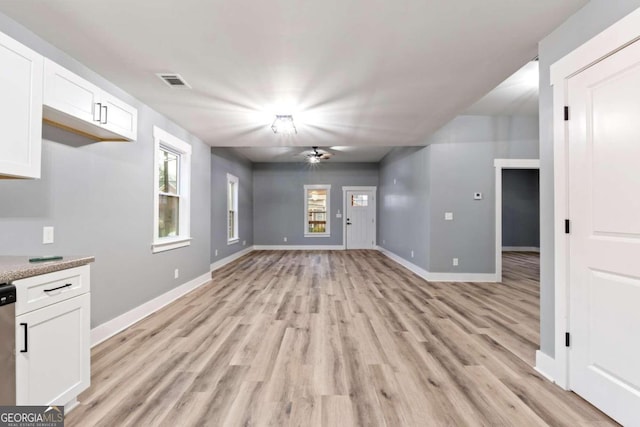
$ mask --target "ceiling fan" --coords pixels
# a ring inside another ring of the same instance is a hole
[[[326,160],[330,159],[333,155],[333,153],[324,149],[314,146],[311,150],[305,151],[300,154],[307,159],[306,160],[310,163],[318,163],[322,160]]]

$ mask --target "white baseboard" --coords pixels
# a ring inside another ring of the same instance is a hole
[[[253,251],[255,247],[251,246],[240,251],[212,263],[210,266],[210,271],[212,272],[226,265],[247,254]]]
[[[503,252],[507,251],[510,252],[535,252],[539,253],[541,248],[537,247],[533,247],[513,246],[503,246],[502,249]]]
[[[428,277],[430,273],[426,270],[410,262],[396,254],[383,248],[379,246],[376,248],[383,254],[394,261],[413,272],[424,279],[429,281]]]
[[[119,316],[96,327],[91,330],[91,347],[95,346],[164,307],[182,296],[207,283],[211,280],[211,272],[206,273],[155,298]]]
[[[539,350],[536,350],[536,363],[535,370],[546,378],[552,382],[556,382],[555,365],[556,367],[555,359],[551,357]]]
[[[386,256],[428,281],[447,282],[497,282],[496,274],[490,273],[463,273],[447,272],[443,273],[435,272],[430,272],[410,262],[396,254],[383,248],[378,245],[378,250]]]
[[[254,245],[254,250],[344,250],[344,245]]]

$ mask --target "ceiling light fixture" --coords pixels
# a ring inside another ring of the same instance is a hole
[[[276,115],[275,119],[272,124],[271,127],[274,133],[289,134],[297,134],[297,130],[294,123],[292,115]]]
[[[321,160],[327,160],[331,158],[332,154],[327,152],[323,150],[319,152],[319,147],[314,146],[311,151],[304,154],[307,159],[308,163],[315,164],[320,163]]]

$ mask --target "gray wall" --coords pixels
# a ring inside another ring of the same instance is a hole
[[[92,143],[69,133],[45,127],[42,160],[42,180],[2,180],[0,184],[0,255],[72,254],[95,255],[97,260],[92,266],[91,324],[95,327],[185,282],[209,271],[210,231],[210,149],[199,140],[161,115],[144,105],[7,17],[0,13],[0,30],[138,108],[139,120],[139,140],[131,143]],[[191,246],[152,255],[154,171],[152,125],[156,125],[193,145],[192,178],[191,232],[193,239]],[[46,226],[55,226],[55,244],[42,246],[42,227]],[[174,279],[174,268],[180,269],[180,279]]]
[[[493,159],[498,158],[538,158],[538,119],[534,116],[459,116],[442,128],[426,141],[429,145],[424,149],[413,152],[406,149],[395,149],[382,160],[380,173],[383,202],[380,214],[381,219],[379,245],[432,272],[493,273],[495,268],[495,235],[494,226],[495,188]],[[419,181],[393,185],[393,178],[400,172]],[[396,205],[385,202],[395,200],[406,204],[416,211],[411,213],[399,213]],[[416,248],[415,258],[411,259],[403,248]],[[454,221],[444,221],[444,212],[453,212]],[[473,192],[483,192],[483,200],[477,201],[473,199]],[[459,266],[454,267],[451,262],[454,257],[459,259]],[[407,202],[415,198],[421,202]]]
[[[211,155],[211,264],[253,245],[253,174],[251,162],[236,155],[226,148],[211,148]],[[237,177],[239,181],[238,194],[238,226],[239,242],[229,245],[227,242],[227,172]]]
[[[335,217],[338,210],[344,213],[342,202],[342,186],[378,186],[378,163],[335,163],[325,162],[315,167],[302,163],[264,163],[254,164],[253,174],[254,178],[254,245],[343,245],[343,218],[339,219]],[[331,184],[330,204],[331,212],[330,237],[304,237],[305,220],[304,207],[304,185],[314,185],[317,184]],[[284,242],[282,237],[287,237],[288,241]]]
[[[555,355],[554,340],[554,266],[553,171],[553,100],[549,69],[552,64],[579,46],[640,6],[640,0],[592,0],[539,43],[540,77],[540,166],[541,254],[541,350],[552,357]]]
[[[425,269],[429,268],[429,239],[430,217],[429,203],[430,181],[429,165],[430,161],[430,151],[429,147],[396,148],[384,158],[380,165],[380,179],[378,213],[378,245]],[[410,256],[413,250],[414,256]]]
[[[528,169],[504,169],[502,173],[502,247],[532,247],[539,248],[540,234],[539,197],[539,171]]]

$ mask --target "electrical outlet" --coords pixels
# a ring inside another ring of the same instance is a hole
[[[411,254],[411,258],[414,258],[414,252],[412,249]]]
[[[397,179],[396,181],[395,177],[393,181],[394,185],[397,184]]]
[[[287,242],[288,238],[287,240],[287,237],[284,237],[283,240],[285,242]]]
[[[451,212],[445,212],[445,220],[450,221],[454,220],[453,219],[453,213]]]
[[[52,226],[46,226],[44,227],[43,228],[43,244],[53,244],[54,242],[54,227]]]
[[[175,269],[174,272],[174,279],[178,279],[179,277],[179,269]]]
[[[386,240],[384,238],[382,242],[384,244],[386,244]]]
[[[242,245],[245,246],[246,246],[246,240],[243,240]]]
[[[218,249],[215,249],[214,254],[215,252],[215,256],[218,256]]]
[[[453,266],[457,266],[459,265],[459,261],[458,258],[453,258]]]

